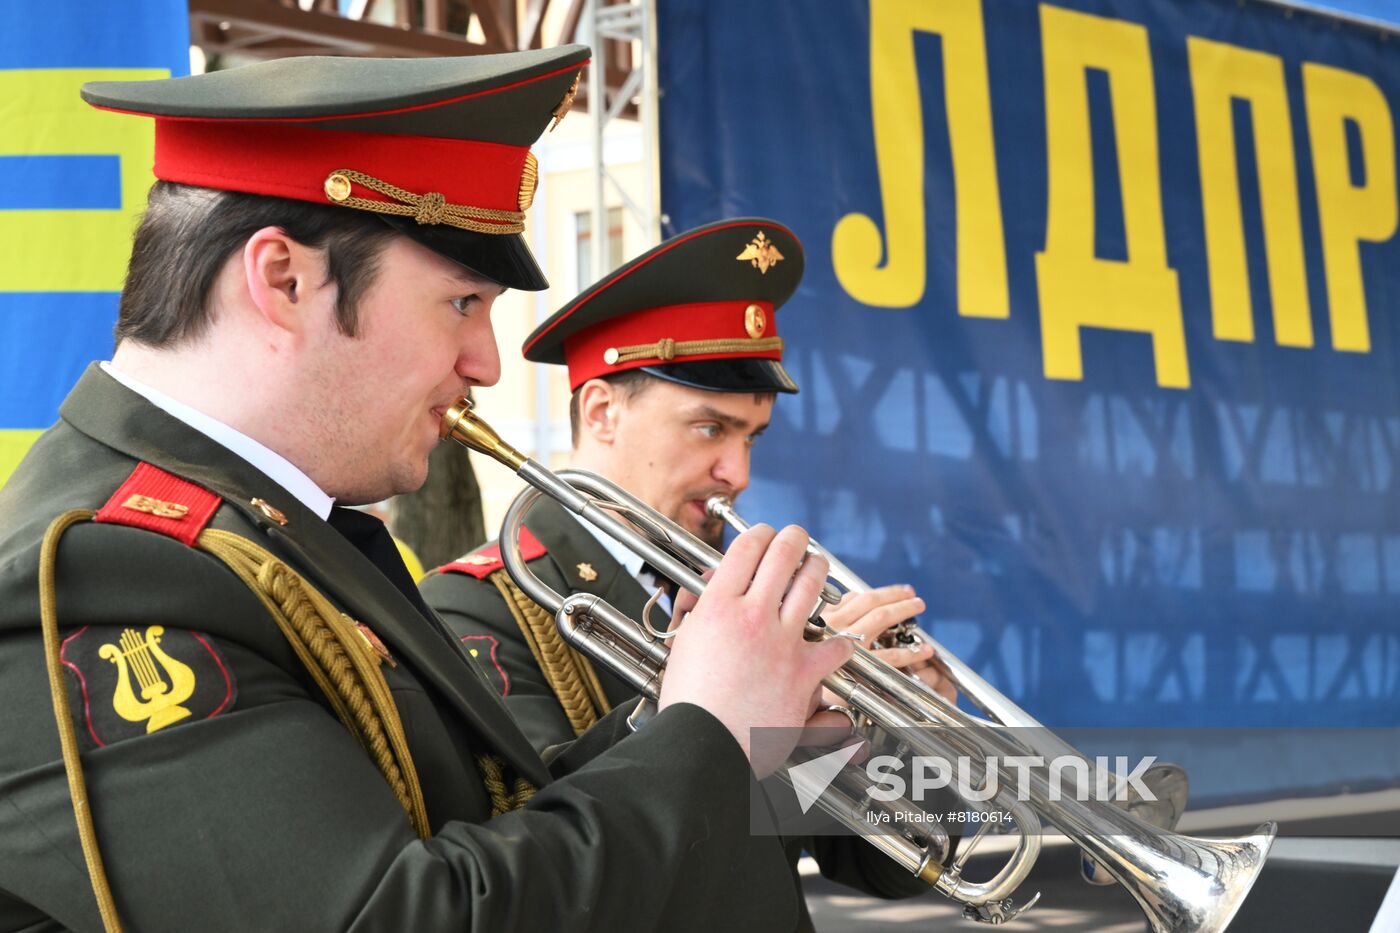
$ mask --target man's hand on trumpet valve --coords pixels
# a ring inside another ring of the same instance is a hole
[[[882,661],[914,675],[951,702],[956,702],[957,691],[931,645],[922,643],[914,647],[873,648],[877,639],[895,626],[913,619],[926,608],[923,600],[916,595],[912,586],[900,584],[881,587],[864,592],[850,592],[845,594],[838,605],[823,612],[823,619],[834,629],[865,635],[862,645]],[[839,701],[829,695],[826,700],[833,704]]]
[[[676,616],[690,609],[673,642],[662,686],[659,709],[681,702],[698,704],[721,721],[741,745],[758,777],[765,777],[781,764],[792,748],[779,749],[767,741],[758,756],[749,738],[754,727],[787,728],[795,736],[814,710],[820,681],[847,661],[853,649],[845,638],[810,643],[803,638],[807,616],[826,580],[827,561],[806,556],[807,532],[793,525],[776,534],[769,526],[757,525],[734,540],[698,601],[678,600]]]

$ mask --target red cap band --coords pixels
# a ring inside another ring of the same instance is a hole
[[[608,350],[655,343],[667,338],[677,342],[704,340],[755,340],[777,336],[773,304],[766,301],[732,300],[665,306],[630,313],[606,320],[566,339],[563,344],[572,389],[576,389],[586,381],[607,374],[664,363],[718,359],[759,358],[781,361],[781,348],[771,348],[760,351],[731,350],[723,352],[688,354],[668,360],[652,357],[611,364],[604,358]],[[755,306],[759,312],[749,312]]]
[[[508,211],[519,211],[520,182],[529,148],[468,140],[325,130],[271,122],[156,118],[154,175],[164,181],[329,204],[324,188],[327,175],[348,168],[384,180],[416,194],[439,192],[448,203]],[[355,196],[377,200],[389,200],[369,189],[356,189]]]

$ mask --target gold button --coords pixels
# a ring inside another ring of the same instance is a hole
[[[608,348],[603,355],[604,362],[608,365],[616,365],[620,355],[617,348]]]
[[[256,508],[267,518],[280,526],[284,526],[288,524],[288,520],[283,512],[261,498],[253,498],[249,503]]]
[[[745,330],[751,338],[756,339],[762,337],[766,329],[766,316],[761,306],[757,304],[750,304],[745,311],[744,322]]]
[[[331,201],[342,202],[348,199],[351,193],[352,186],[350,181],[344,174],[334,173],[327,177],[324,184],[324,192]]]

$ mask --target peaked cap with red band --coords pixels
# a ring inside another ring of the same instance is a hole
[[[81,91],[85,101],[102,109],[155,117],[155,176],[167,182],[365,210],[431,249],[503,285],[526,290],[542,290],[548,284],[520,233],[537,182],[537,165],[529,149],[549,123],[567,111],[590,51],[583,45],[514,53],[446,58],[396,59],[316,57],[285,58],[202,75],[154,81],[87,83]]]
[[[764,218],[742,218],[709,224],[678,235],[629,262],[591,286],[540,325],[525,341],[523,354],[528,361],[567,364],[573,390],[591,378],[636,369],[684,385],[721,392],[797,392],[797,386],[782,366],[783,343],[777,333],[775,312],[795,292],[804,271],[804,249],[790,228]]]

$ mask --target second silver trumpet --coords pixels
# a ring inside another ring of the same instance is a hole
[[[965,907],[967,916],[990,923],[1001,923],[1033,904],[1013,905],[1011,895],[1027,876],[1039,852],[1043,823],[1071,837],[1134,896],[1154,931],[1224,931],[1259,874],[1277,828],[1264,823],[1253,834],[1233,839],[1202,839],[1162,831],[1111,805],[1051,785],[1043,769],[1034,769],[1023,801],[1003,792],[993,803],[1011,813],[1019,833],[1014,853],[989,882],[968,882],[961,871],[980,834],[967,841],[952,864],[944,864],[947,839],[940,834],[870,834],[864,817],[869,801],[852,782],[837,780],[820,805],[895,860]],[[611,482],[585,472],[554,473],[519,453],[472,413],[465,397],[445,413],[441,433],[510,467],[530,485],[509,507],[499,539],[505,569],[528,596],[554,613],[563,637],[625,679],[644,695],[656,699],[669,651],[665,635],[591,594],[560,595],[528,570],[518,545],[525,514],[540,495],[548,495],[583,520],[608,533],[693,594],[704,592],[703,572],[717,566],[722,555]],[[1076,754],[1066,743],[1037,728],[1044,738],[1031,748],[1009,726],[1040,725],[948,652],[938,650],[958,688],[993,721],[969,715],[924,685],[858,647],[849,662],[823,682],[856,718],[899,736],[913,754],[1001,762],[1015,757]],[[816,639],[834,637],[815,616],[807,636]],[[1015,775],[980,775],[985,785],[995,776],[1001,788],[1017,786]]]

